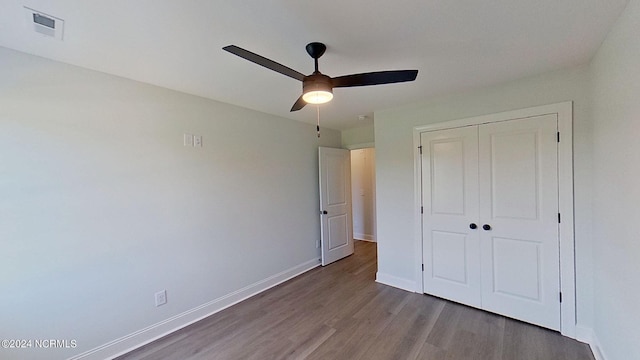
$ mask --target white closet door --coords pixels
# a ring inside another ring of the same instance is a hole
[[[421,133],[422,158],[423,236],[424,288],[427,293],[555,330],[560,330],[558,200],[557,119],[555,114],[438,131]]]
[[[476,307],[481,307],[479,230],[470,228],[470,224],[478,222],[478,139],[477,126],[463,128],[421,133],[422,157],[423,236],[424,287],[425,292]]]
[[[480,229],[482,274],[482,308],[497,313],[556,330],[560,329],[558,211],[557,118],[555,114],[488,124],[479,126],[479,151],[480,225],[491,229]]]

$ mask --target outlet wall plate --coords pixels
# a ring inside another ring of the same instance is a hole
[[[155,303],[156,307],[163,305],[167,303],[167,297],[166,290],[164,290],[157,292],[155,295]]]

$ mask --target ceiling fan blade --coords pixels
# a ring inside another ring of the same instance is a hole
[[[303,100],[302,95],[301,95],[294,104],[291,109],[290,112],[297,111],[303,108],[307,103]]]
[[[396,71],[385,71],[365,73],[348,75],[332,78],[333,87],[345,87],[364,86],[373,85],[394,83],[412,81],[416,79],[418,70],[398,70]]]
[[[227,51],[238,56],[257,64],[269,69],[290,77],[296,79],[300,81],[304,80],[305,75],[281,64],[249,51],[233,45],[223,47],[223,50]]]

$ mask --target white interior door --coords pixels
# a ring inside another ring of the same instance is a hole
[[[351,205],[350,154],[349,150],[342,149],[319,147],[319,179],[320,201],[322,265],[326,265],[352,254],[354,250],[352,226]]]
[[[438,131],[421,133],[422,158],[423,238],[424,288],[427,293],[556,330],[560,330],[558,202],[557,118],[555,114]]]
[[[490,226],[490,230],[481,230],[482,266],[482,304],[484,309],[556,330],[560,330],[558,202],[557,119],[555,114],[479,126],[480,223]]]
[[[421,133],[422,156],[423,222],[423,255],[424,269],[423,278],[425,292],[476,307],[481,307],[480,276],[480,251],[478,230],[468,226],[478,221],[478,143],[477,126],[469,127],[431,132]]]

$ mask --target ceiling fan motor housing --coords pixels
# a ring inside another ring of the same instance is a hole
[[[333,86],[331,78],[316,71],[314,74],[305,77],[303,81],[303,93],[302,98],[306,103],[315,104],[322,104],[330,101],[333,97],[333,91],[332,93]]]
[[[303,83],[303,93],[307,93],[311,91],[323,91],[332,92],[333,86],[332,81],[330,77],[326,75],[318,73],[313,74],[305,77]]]

